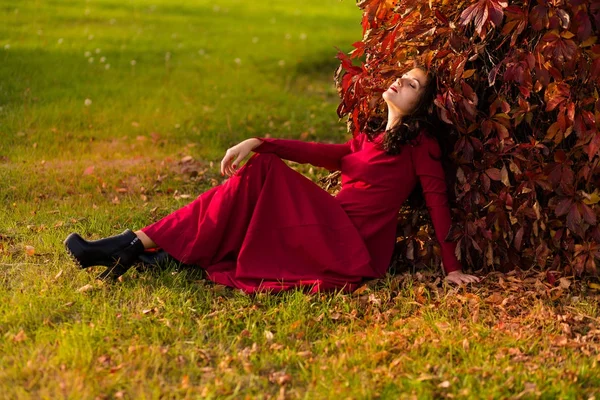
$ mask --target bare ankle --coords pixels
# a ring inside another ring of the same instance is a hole
[[[135,235],[139,238],[143,245],[145,249],[153,248],[158,247],[156,243],[146,235],[143,231],[139,230],[135,232]]]

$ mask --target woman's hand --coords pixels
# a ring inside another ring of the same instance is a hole
[[[223,159],[221,162],[221,174],[224,175],[231,176],[235,174],[236,170],[239,166],[240,162],[244,160],[252,150],[259,146],[263,142],[259,139],[255,138],[251,138],[244,141],[232,147],[227,150]]]
[[[458,284],[459,285],[464,283],[479,282],[480,280],[481,279],[473,275],[467,274],[462,273],[464,272],[458,271],[454,271],[449,273],[446,277],[446,280],[452,283]]]

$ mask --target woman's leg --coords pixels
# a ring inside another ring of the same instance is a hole
[[[180,262],[202,266],[211,264],[216,260],[235,259],[246,234],[247,227],[253,214],[254,206],[260,195],[265,178],[271,168],[289,168],[277,156],[269,154],[257,154],[252,157],[240,171],[224,183],[205,192],[191,203],[148,226],[135,232],[127,231],[120,235],[95,241],[86,241],[74,232],[64,241],[67,250],[74,260],[82,268],[97,265],[103,265],[109,267],[103,277],[118,276],[124,273],[136,262],[146,249],[159,247],[165,251]]]
[[[143,231],[139,230],[135,231],[135,235],[140,239],[144,247],[144,249],[149,249],[158,247],[156,243],[146,235]]]
[[[148,244],[155,244],[180,262],[203,268],[225,260],[235,262],[246,236],[249,224],[255,213],[255,207],[261,196],[277,196],[277,193],[263,194],[264,183],[275,170],[290,169],[278,156],[267,154],[254,154],[237,173],[222,184],[203,193],[190,203],[140,230],[149,239]]]

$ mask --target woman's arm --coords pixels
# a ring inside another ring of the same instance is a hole
[[[331,171],[340,169],[340,159],[351,152],[351,143],[353,139],[343,144],[328,144],[285,139],[259,138],[263,142],[253,150],[258,153],[273,153],[283,159],[300,163],[307,163],[318,167],[322,167]]]
[[[434,227],[437,240],[440,244],[444,269],[447,274],[447,280],[458,283],[478,281],[478,278],[471,275],[463,274],[461,265],[455,254],[456,243],[445,240],[451,226],[451,219],[447,193],[447,187],[443,168],[439,159],[441,151],[436,140],[421,134],[418,144],[411,148],[416,173],[420,181],[425,199]]]
[[[241,161],[243,161],[250,153],[252,151],[262,143],[259,139],[252,138],[244,141],[232,147],[227,150],[224,157],[221,162],[221,174],[229,176],[234,175]]]

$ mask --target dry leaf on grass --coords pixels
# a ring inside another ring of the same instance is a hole
[[[273,383],[275,383],[279,385],[284,385],[290,382],[292,378],[291,375],[288,374],[284,371],[278,371],[276,372],[272,372],[269,376],[269,381]]]
[[[77,289],[78,294],[79,293],[83,293],[92,291],[97,288],[93,285],[91,284],[87,284]]]
[[[35,255],[35,248],[33,246],[27,245],[25,247],[25,252],[27,256],[31,256]]]
[[[274,339],[274,335],[271,331],[267,330],[265,330],[264,334],[267,341],[270,342]]]
[[[14,343],[15,342],[18,343],[27,340],[27,336],[25,332],[21,329],[12,339]]]

